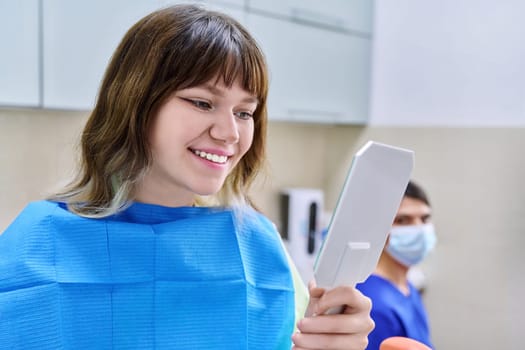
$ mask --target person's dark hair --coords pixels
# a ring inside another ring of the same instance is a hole
[[[413,181],[411,180],[408,184],[406,189],[405,192],[404,197],[406,197],[419,200],[423,202],[430,207],[430,202],[427,195],[423,189],[417,184]]]

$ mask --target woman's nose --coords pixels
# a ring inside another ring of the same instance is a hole
[[[211,127],[210,132],[211,137],[215,139],[226,143],[233,144],[239,142],[239,133],[237,121],[237,117],[231,112],[225,112],[217,115]]]

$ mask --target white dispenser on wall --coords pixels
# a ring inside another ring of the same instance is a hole
[[[324,195],[322,190],[313,188],[286,188],[281,191],[280,198],[281,219],[282,221],[281,232],[285,245],[301,276],[304,282],[307,283],[313,278],[313,267],[316,256],[321,245],[322,235],[322,231],[324,223],[322,219],[323,213]]]

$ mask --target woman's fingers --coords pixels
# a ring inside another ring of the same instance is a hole
[[[353,287],[347,286],[341,286],[324,292],[316,301],[315,313],[319,315],[324,313],[328,310],[339,306],[344,305],[344,313],[350,314],[351,313],[356,313],[364,311],[368,313],[371,309],[371,300]]]
[[[368,343],[368,335],[374,327],[374,323],[370,316],[371,301],[355,288],[348,286],[342,286],[329,290],[316,287],[312,282],[309,286],[310,296],[310,302],[306,313],[306,317],[300,320],[297,325],[299,332],[292,337],[296,350],[309,349],[348,349],[352,350],[365,349]],[[342,314],[325,314],[326,310],[344,306]]]
[[[297,333],[293,335],[292,339],[294,343],[294,350],[312,349],[353,350],[364,350],[368,344],[367,337],[360,334],[317,334]]]

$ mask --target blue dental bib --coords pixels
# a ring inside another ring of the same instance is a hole
[[[290,349],[294,320],[294,290],[289,266],[273,224],[251,209],[242,212],[240,217],[229,210],[213,208],[191,207],[172,208],[136,203],[119,214],[103,219],[87,219],[71,213],[60,203],[42,201],[31,203],[0,237],[0,348],[23,349]]]

